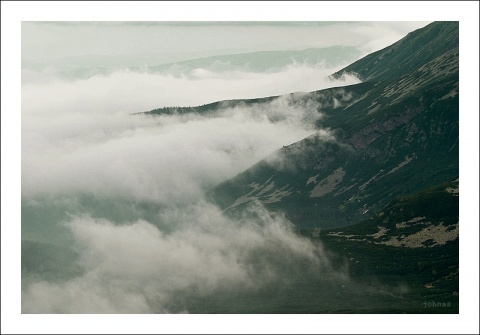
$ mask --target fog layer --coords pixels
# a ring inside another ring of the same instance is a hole
[[[316,90],[359,83],[353,75],[334,82],[328,76],[344,65],[330,68],[323,62],[292,63],[262,71],[252,71],[247,67],[199,67],[168,71],[132,70],[116,67],[104,74],[94,69],[91,75],[65,79],[54,66],[22,69],[22,313],[129,313],[273,311],[287,300],[301,309],[311,303],[320,308],[325,304],[345,305],[337,299],[338,290],[350,282],[343,270],[334,270],[320,244],[299,236],[281,213],[269,213],[259,204],[254,204],[237,219],[230,218],[207,200],[206,194],[212,187],[244,170],[284,146],[316,133],[322,138],[333,140],[329,130],[314,128],[315,121],[323,117],[322,106],[312,100],[297,105],[286,93]],[[232,105],[225,103],[213,113],[207,115],[191,114],[150,116],[136,113],[166,106],[194,106],[222,100],[263,97],[281,95],[267,102],[254,105]],[[25,31],[23,48],[27,57],[35,34],[44,34],[49,25],[27,25]],[[56,28],[49,31],[45,46],[63,36]],[[86,32],[79,26],[68,26],[64,29],[73,32],[73,40]],[[39,58],[52,59],[47,49],[40,49]],[[103,33],[111,28],[100,25],[96,29]],[[95,37],[93,49],[101,45]]]

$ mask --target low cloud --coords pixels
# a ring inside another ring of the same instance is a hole
[[[94,120],[79,114],[71,114],[45,120],[36,118],[35,130],[27,131],[28,123],[24,127],[22,161],[22,192],[24,196],[48,193],[88,192],[110,194],[126,193],[138,198],[165,201],[172,197],[186,199],[200,195],[199,189],[218,183],[245,169],[282,145],[294,142],[312,133],[311,119],[319,112],[284,106],[278,101],[270,105],[254,109],[243,107],[226,109],[214,118],[206,118],[194,115],[153,117],[141,115],[127,115],[99,116]]]
[[[245,294],[262,294],[262,301],[268,301],[277,294],[269,288],[289,290],[289,283],[304,280],[310,283],[333,283],[335,279],[347,280],[343,273],[332,270],[321,246],[296,234],[291,223],[280,214],[271,214],[255,203],[238,219],[227,218],[221,210],[205,201],[205,193],[215,185],[246,169],[276,150],[313,134],[329,138],[329,132],[315,129],[314,123],[322,117],[322,105],[313,99],[299,99],[304,93],[283,96],[253,105],[224,103],[216,112],[208,115],[191,114],[154,116],[134,113],[164,106],[187,106],[234,98],[259,97],[301,90],[312,90],[359,81],[352,77],[333,83],[322,69],[297,66],[270,73],[221,72],[196,71],[189,77],[119,71],[106,76],[97,75],[85,80],[66,81],[53,77],[47,80],[25,80],[22,85],[22,200],[25,213],[21,234],[38,243],[52,243],[69,247],[70,238],[79,257],[74,271],[67,271],[54,280],[27,268],[23,274],[22,313],[126,313],[201,312],[206,298],[211,312],[234,307],[236,299]],[[116,213],[119,206],[119,212],[128,214],[128,219]],[[66,230],[61,227],[69,214]],[[69,238],[54,232],[65,231]]]
[[[25,113],[30,110],[28,102],[35,102],[32,108],[56,110],[60,107],[67,107],[71,110],[79,110],[106,113],[124,111],[132,113],[167,106],[193,106],[221,100],[264,97],[302,91],[307,92],[335,86],[340,86],[358,83],[358,79],[350,76],[339,82],[332,81],[327,77],[343,67],[327,68],[321,65],[292,64],[276,70],[260,73],[233,69],[222,71],[201,68],[178,74],[149,72],[148,70],[139,71],[116,69],[110,73],[94,75],[86,79],[70,80],[60,79],[60,74],[52,67],[42,70],[22,69],[22,102],[27,105],[22,108]]]
[[[37,281],[27,287],[22,294],[22,313],[154,313],[199,311],[201,301],[213,301],[220,296],[231,303],[242,294],[252,292],[260,294],[271,284],[280,289],[298,281],[298,275],[324,283],[335,281],[348,282],[344,274],[332,270],[321,246],[294,233],[292,224],[282,216],[269,213],[258,205],[252,205],[241,220],[228,218],[217,208],[204,202],[189,207],[172,209],[165,212],[163,218],[176,221],[176,231],[166,234],[145,220],[122,225],[117,225],[109,221],[85,216],[73,218],[68,224],[80,255],[79,264],[84,270],[84,274],[62,282]]]
[[[58,80],[44,84],[25,83],[22,88],[22,196],[33,196],[41,194],[91,193],[107,195],[127,194],[133,198],[160,201],[189,201],[202,196],[203,190],[237,174],[281,147],[293,143],[314,133],[314,122],[321,117],[321,106],[313,100],[295,101],[289,96],[282,96],[267,103],[232,107],[225,105],[211,117],[193,114],[154,117],[130,114],[154,107],[153,101],[159,99],[157,107],[168,104],[169,96],[175,96],[179,105],[188,105],[187,100],[196,95],[204,95],[198,102],[210,102],[229,95],[223,91],[230,85],[251,90],[263,96],[262,81],[273,84],[284,76],[291,78],[288,68],[285,72],[270,74],[243,74],[244,78],[229,79],[216,74],[217,78],[178,79],[140,73],[117,73],[107,77],[96,77],[81,81],[69,82]],[[217,97],[208,88],[217,87],[221,91]],[[249,96],[244,90],[231,95]],[[329,79],[323,79],[323,84],[332,83]],[[170,86],[169,80],[179,82]],[[255,77],[260,75],[260,84]]]

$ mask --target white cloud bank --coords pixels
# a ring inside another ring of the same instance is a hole
[[[227,97],[263,96],[300,86],[301,81],[318,89],[327,85],[359,82],[354,78],[332,83],[321,70],[298,67],[290,67],[281,72],[257,74],[240,72],[227,74],[203,73],[192,78],[124,72],[115,73],[110,76],[96,76],[89,79],[70,82],[56,80],[40,83],[25,82],[22,88],[22,196],[40,194],[59,194],[71,192],[96,193],[109,195],[128,194],[135,198],[162,201],[176,199],[184,201],[201,196],[201,190],[220,182],[242,171],[280,147],[297,141],[313,133],[313,122],[321,117],[320,106],[314,103],[296,106],[285,96],[260,106],[227,108],[212,117],[193,115],[152,117],[130,114],[168,105],[186,106],[215,101]]]
[[[214,300],[217,295],[231,303],[241,294],[265,289],[269,285],[276,285],[279,289],[298,279],[296,276],[313,277],[320,282],[346,282],[347,278],[339,272],[332,271],[321,246],[295,234],[290,223],[282,216],[273,216],[260,207],[251,207],[250,212],[244,219],[234,220],[227,218],[215,207],[205,203],[165,212],[163,218],[177,221],[178,229],[167,235],[146,221],[139,221],[118,227],[109,221],[87,217],[76,217],[69,224],[81,256],[79,261],[84,271],[83,275],[61,282],[37,281],[27,287],[22,294],[22,313],[150,313],[189,312],[192,307],[198,312],[203,310],[198,299]],[[223,311],[233,307],[227,304]],[[203,306],[204,310],[208,311],[209,306]]]
[[[320,246],[295,234],[290,223],[281,216],[273,217],[258,206],[242,219],[226,218],[218,208],[203,201],[206,191],[254,164],[284,145],[288,145],[316,132],[313,123],[322,116],[320,103],[310,100],[298,105],[287,95],[256,105],[224,105],[211,116],[192,114],[152,116],[130,114],[168,105],[197,105],[227,98],[261,97],[291,91],[320,89],[335,84],[326,78],[331,71],[292,65],[278,72],[265,73],[196,71],[190,77],[120,71],[107,76],[95,76],[85,80],[63,81],[53,76],[26,79],[22,86],[22,199],[40,200],[49,211],[49,201],[74,199],[78,195],[92,195],[97,199],[120,199],[133,206],[144,201],[158,204],[152,223],[140,219],[127,222],[102,219],[91,214],[102,215],[102,208],[79,207],[83,214],[75,217],[67,225],[79,254],[83,274],[63,281],[40,279],[25,272],[22,305],[22,313],[153,313],[201,311],[200,299],[233,299],[240,294],[256,292],[272,285],[284,285],[298,274],[332,272]],[[52,224],[40,221],[24,223],[24,230],[43,224]],[[355,83],[354,77],[336,84]]]
[[[172,74],[115,70],[107,75],[95,75],[86,79],[62,80],[53,69],[37,71],[22,69],[22,199],[39,199],[48,207],[48,199],[74,199],[78,195],[94,195],[93,199],[121,199],[126,203],[155,202],[158,206],[151,222],[141,219],[115,221],[91,215],[102,215],[101,208],[80,207],[84,215],[76,215],[67,225],[79,255],[79,265],[84,274],[61,280],[47,280],[26,274],[22,295],[22,313],[132,313],[199,312],[204,298],[213,304],[219,298],[227,309],[240,295],[268,291],[269,287],[287,288],[289,283],[308,278],[320,283],[349,281],[343,273],[333,271],[320,245],[297,235],[284,216],[268,214],[262,207],[254,207],[240,219],[227,218],[217,207],[205,202],[205,191],[249,167],[284,145],[288,145],[317,132],[313,125],[322,116],[320,104],[312,100],[296,105],[288,95],[252,106],[224,106],[213,115],[206,116],[197,114],[152,116],[131,114],[166,106],[194,106],[222,100],[264,97],[294,92],[305,92],[358,83],[358,78],[350,77],[331,82],[328,76],[338,70],[316,65],[295,64],[263,73],[235,70],[197,69],[187,74]],[[328,137],[329,133],[323,130],[319,134]]]

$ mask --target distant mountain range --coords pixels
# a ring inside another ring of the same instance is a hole
[[[186,60],[178,56],[182,61],[173,61],[175,54],[165,55],[163,60],[157,55],[147,55],[142,57],[126,56],[112,56],[90,55],[58,59],[47,61],[22,59],[22,69],[39,71],[49,69],[55,69],[60,77],[66,79],[85,79],[97,75],[109,75],[118,70],[166,74],[175,76],[190,75],[197,69],[209,70],[213,72],[238,71],[258,72],[275,71],[292,65],[322,66],[326,68],[335,68],[359,58],[363,54],[358,48],[349,46],[333,46],[324,48],[312,48],[300,50],[278,51],[263,51],[212,56],[188,59],[188,55]]]

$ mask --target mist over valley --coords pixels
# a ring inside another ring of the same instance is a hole
[[[292,25],[162,24],[82,23],[72,24],[24,22],[22,26],[22,255],[22,313],[459,313],[458,226],[459,139],[458,22],[346,23]],[[98,33],[81,52],[66,37],[82,41],[93,32]],[[424,301],[445,301],[445,309],[427,309]],[[122,36],[129,48],[113,43]]]

